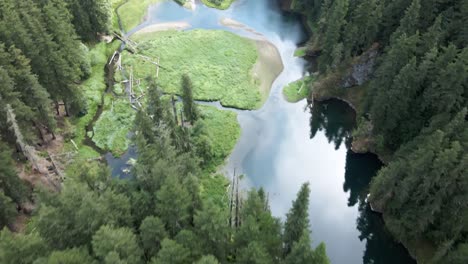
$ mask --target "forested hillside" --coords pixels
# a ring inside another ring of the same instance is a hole
[[[2,228],[15,214],[14,202],[21,210],[21,204],[30,198],[29,188],[22,187],[22,181],[18,179],[12,157],[12,147],[16,145],[16,149],[22,151],[31,163],[35,163],[36,156],[34,146],[43,144],[49,138],[54,139],[57,132],[56,116],[61,114],[72,115],[78,115],[86,111],[86,107],[79,84],[91,74],[91,69],[86,46],[81,43],[72,23],[72,17],[65,2],[60,0],[40,1],[12,1],[8,0],[0,2],[0,103],[1,107],[0,116],[0,139],[2,160],[0,185],[2,204]],[[108,21],[100,21],[90,13],[89,19],[95,27],[86,33],[95,41],[99,28],[98,23],[108,24]],[[35,169],[39,168],[39,164],[32,164]],[[109,12],[106,19],[110,19]]]
[[[272,216],[268,203],[268,195],[262,190],[239,191],[239,179],[229,185],[224,177],[214,174],[231,148],[221,148],[213,142],[213,131],[208,131],[209,116],[218,115],[224,124],[215,129],[226,129],[228,121],[234,118],[232,113],[218,113],[210,107],[198,107],[193,100],[192,83],[189,77],[183,75],[181,91],[182,102],[175,103],[168,94],[163,94],[157,82],[149,77],[146,81],[149,85],[144,106],[139,109],[135,119],[132,140],[138,152],[138,160],[134,162],[129,179],[112,178],[109,168],[98,158],[89,158],[89,147],[84,147],[85,128],[105,99],[106,78],[109,50],[114,46],[100,41],[100,37],[112,32],[113,14],[110,6],[117,1],[95,0],[82,1],[66,0],[6,0],[0,2],[0,230],[0,263],[195,263],[329,263],[323,243],[313,250],[311,243],[308,214],[310,185],[303,184],[284,222]],[[61,173],[50,151],[59,153],[55,157],[73,155]],[[51,171],[55,171],[60,177],[57,181],[51,178]],[[230,145],[234,139],[227,139],[225,145]]]
[[[306,46],[306,55],[318,62],[319,80],[313,84],[313,95],[317,98],[331,96],[340,97],[354,104],[359,113],[359,126],[354,135],[354,148],[359,150],[377,152],[388,164],[371,183],[370,200],[376,210],[382,211],[387,226],[397,239],[405,243],[420,261],[444,263],[468,263],[468,127],[467,123],[468,71],[468,2],[461,0],[397,0],[355,0],[293,0],[290,8],[305,15],[312,35]]]

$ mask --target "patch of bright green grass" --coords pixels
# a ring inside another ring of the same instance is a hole
[[[230,154],[234,148],[240,136],[240,126],[237,120],[237,114],[230,111],[223,111],[211,106],[198,106],[202,117],[199,122],[203,122],[210,138],[213,151],[213,157],[212,164],[206,168],[201,179],[201,194],[203,199],[210,199],[221,206],[225,206],[227,203],[227,194],[226,189],[229,184],[229,180],[224,176],[215,172],[219,167],[223,165],[226,159]]]
[[[306,56],[306,50],[307,52],[306,48],[302,47],[297,49],[296,49],[294,53],[294,56],[297,57],[302,57]]]
[[[289,84],[283,89],[283,93],[287,101],[293,103],[297,102],[305,98],[307,98],[310,93],[310,90],[315,77],[309,76],[304,77],[304,78]]]
[[[95,150],[83,144],[83,141],[85,137],[86,130],[86,126],[91,122],[97,111],[98,107],[101,103],[101,95],[106,91],[105,76],[105,69],[108,59],[121,43],[117,41],[109,44],[102,42],[91,47],[88,55],[90,59],[92,68],[92,72],[90,77],[80,85],[82,91],[86,101],[87,107],[87,113],[81,117],[75,117],[70,120],[71,125],[74,132],[72,138],[77,145],[79,150],[78,150],[80,157],[89,158],[97,157],[100,155]],[[66,142],[65,148],[68,150],[74,150],[74,145],[70,142]]]
[[[198,106],[202,117],[202,121],[207,129],[209,137],[212,141],[213,155],[215,162],[215,167],[222,165],[227,157],[229,156],[240,136],[240,127],[237,120],[237,114],[231,111],[224,110],[219,110],[215,107],[209,106]]]
[[[180,94],[181,88],[181,77],[185,72],[191,78],[193,85],[194,98],[199,100],[214,101],[220,100],[222,105],[243,109],[255,109],[261,107],[260,81],[253,77],[252,70],[258,56],[255,42],[226,31],[216,30],[193,30],[189,31],[172,31],[156,32],[148,34],[139,34],[133,37],[139,43],[138,48],[139,53],[155,60],[159,57],[161,66],[158,83],[165,92]],[[126,52],[123,56],[124,67],[132,66],[135,78],[143,79],[148,76],[155,75],[155,66],[139,57]]]
[[[234,1],[235,0],[202,0],[203,3],[207,6],[212,8],[216,8],[222,10],[228,9],[230,6]]]
[[[128,138],[128,134],[133,126],[134,117],[136,112],[132,109],[128,100],[126,97],[115,97],[109,94],[105,98],[105,102],[103,112],[95,124],[93,140],[99,148],[110,151],[116,156],[120,155],[126,151],[130,143],[130,139]]]
[[[119,8],[118,11],[123,28],[127,32],[140,24],[145,16],[150,5],[161,0],[129,0]]]
[[[205,175],[201,178],[200,183],[200,195],[203,200],[210,200],[221,207],[225,208],[228,203],[227,189],[230,183],[228,179],[224,175],[220,174],[214,174],[212,175]]]

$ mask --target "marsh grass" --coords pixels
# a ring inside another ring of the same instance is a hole
[[[122,154],[127,150],[130,143],[130,139],[128,135],[132,128],[136,111],[132,109],[128,100],[126,97],[115,97],[108,93],[105,98],[104,110],[94,127],[94,135],[93,140],[98,147],[107,151],[111,151],[113,155],[118,156]]]
[[[305,47],[301,47],[301,48],[296,49],[294,53],[294,56],[297,57],[303,57],[307,55],[307,49]]]
[[[181,77],[184,73],[188,74],[192,81],[194,89],[194,98],[198,100],[211,101],[220,101],[222,105],[243,109],[255,109],[260,107],[262,102],[260,91],[260,81],[252,76],[252,70],[258,56],[255,42],[241,37],[229,32],[218,30],[193,30],[189,31],[167,31],[135,35],[134,39],[139,43],[138,49],[141,54],[156,60],[160,57],[160,64],[165,68],[160,71],[158,83],[166,93],[180,94]],[[154,76],[156,71],[155,66],[143,60],[139,57],[126,52],[123,57],[123,63],[126,68],[132,67],[135,77],[142,79],[148,76]]]
[[[150,5],[156,3],[161,0],[129,0],[118,9],[118,14],[119,14],[123,29],[127,32],[140,24],[143,20],[147,12]]]
[[[214,8],[216,8],[222,10],[228,9],[230,6],[235,0],[202,0],[203,4],[204,4],[209,7]],[[220,4],[217,4],[218,3]]]
[[[314,83],[314,77],[312,76],[307,76],[302,79],[296,81],[289,84],[283,89],[283,93],[287,101],[293,103],[297,102],[303,99],[308,97],[310,93],[312,86],[313,81]]]
[[[83,144],[86,132],[86,127],[92,120],[96,113],[101,102],[101,95],[106,91],[105,76],[105,68],[108,59],[121,43],[117,41],[109,44],[102,42],[91,47],[88,55],[90,59],[92,68],[91,76],[80,85],[82,91],[86,101],[87,107],[87,112],[84,116],[71,118],[70,122],[73,131],[71,139],[73,139],[78,146],[80,157],[89,158],[97,157],[100,155],[95,150]],[[66,142],[65,147],[66,150],[74,150],[74,147],[71,142]]]

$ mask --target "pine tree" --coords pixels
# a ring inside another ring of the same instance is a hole
[[[6,226],[11,223],[11,222],[17,214],[16,208],[15,205],[11,199],[11,198],[5,195],[3,190],[1,188],[0,190],[0,230],[4,228]]]
[[[308,263],[321,264],[323,263],[314,261],[314,253],[310,245],[311,243],[309,235],[308,230],[306,230],[298,241],[293,244],[290,254],[287,255],[284,262],[285,264]]]
[[[157,201],[157,210],[158,214],[165,225],[169,233],[173,236],[179,232],[183,227],[187,225],[190,218],[190,198],[189,194],[185,188],[180,182],[177,177],[167,177],[164,183],[160,190],[156,193]]]
[[[161,246],[162,240],[167,237],[167,233],[165,229],[164,225],[160,218],[151,216],[145,218],[141,224],[139,229],[140,233],[140,238],[142,246],[145,252],[146,259],[150,259],[153,257],[155,257]]]
[[[296,199],[293,203],[292,207],[288,213],[284,229],[284,256],[287,256],[291,251],[293,247],[294,243],[298,242],[304,234],[304,233],[309,234],[309,222],[308,215],[309,199],[310,191],[309,184],[305,182],[302,186],[298,194]]]
[[[48,92],[39,84],[36,76],[31,72],[30,61],[24,56],[20,50],[11,46],[7,51],[4,46],[0,44],[0,63],[12,79],[17,94],[14,98],[19,100],[15,102],[11,97],[8,101],[12,104],[21,123],[23,123],[22,128],[24,130],[29,127],[31,123],[41,124],[47,127],[49,131],[53,131],[56,127],[56,123],[50,109],[51,103]],[[28,112],[22,115],[23,111],[19,110],[21,108],[27,109]],[[7,98],[9,95],[3,95],[3,98]],[[25,122],[29,123],[26,126]]]
[[[194,263],[197,264],[219,264],[219,262],[215,257],[211,255],[206,255],[208,256],[204,256],[196,262]]]
[[[109,253],[117,253],[120,259],[126,262],[131,263],[139,263],[141,258],[142,254],[137,242],[136,235],[132,233],[131,229],[127,228],[114,228],[105,225],[100,228],[93,237],[92,241],[93,251],[98,258],[102,260],[106,259]]]
[[[84,75],[81,71],[82,60],[83,56],[80,55],[81,49],[77,48],[81,45],[77,39],[74,27],[71,23],[71,16],[63,0],[47,0],[42,7],[42,11],[44,15],[45,27],[53,39],[58,45],[58,49],[55,51],[57,56],[54,65],[54,70],[57,75],[57,89],[61,98],[66,104],[72,114],[76,114],[81,111],[84,107],[81,93],[75,83]]]
[[[210,201],[207,201],[204,205],[202,210],[197,212],[194,223],[196,232],[201,241],[203,249],[207,251],[202,253],[207,254],[213,254],[216,258],[221,260],[226,259],[228,248],[227,242],[229,239],[229,231],[228,222],[225,220],[228,218],[226,212]]]
[[[413,0],[411,4],[406,10],[404,15],[400,22],[400,25],[392,35],[391,38],[392,43],[394,41],[404,34],[405,34],[409,36],[413,35],[417,32],[419,23],[419,14],[421,7],[420,0]]]
[[[265,248],[259,243],[255,241],[252,242],[248,243],[248,245],[240,250],[238,254],[237,259],[238,263],[263,264],[268,264],[273,262],[271,258],[268,254]]]
[[[13,161],[11,157],[12,153],[7,145],[0,141],[0,190],[6,197],[10,198],[13,203],[19,204],[24,201],[26,193],[26,189],[23,182],[18,176],[15,170]],[[3,199],[4,203],[9,200]]]
[[[158,256],[152,260],[151,264],[164,264],[168,263],[177,264],[184,264],[189,262],[188,255],[189,257],[189,253],[187,249],[174,241],[166,238],[162,242],[162,247],[158,254]]]
[[[32,263],[39,258],[48,255],[49,249],[47,245],[43,239],[36,233],[26,234],[14,234],[5,228],[0,233],[0,263]]]
[[[386,216],[386,224],[392,232],[405,241],[424,236],[434,241],[448,241],[458,237],[463,225],[464,213],[468,209],[468,205],[465,201],[468,188],[468,181],[466,177],[468,161],[465,151],[468,132],[465,120],[466,114],[465,108],[449,123],[445,125],[443,131],[429,127],[411,142],[405,145],[396,153],[397,159],[381,170],[376,178],[372,181],[371,190],[371,202],[384,209]],[[452,219],[447,223],[445,219]]]
[[[337,53],[336,52],[338,48],[339,42],[341,36],[342,28],[345,24],[345,17],[348,11],[348,0],[335,0],[332,5],[330,9],[327,14],[326,28],[324,32],[323,41],[321,45],[323,52],[319,59],[319,68],[321,72],[323,72],[330,67],[335,68],[337,61],[341,61],[341,57],[339,58],[333,58],[333,53]]]
[[[62,263],[72,264],[95,263],[94,259],[90,256],[86,249],[72,248],[74,249],[70,249],[62,251],[54,251],[46,258],[40,258],[33,263],[37,264],[64,264]]]
[[[68,8],[73,16],[73,24],[75,27],[78,35],[85,41],[92,41],[96,39],[98,33],[108,33],[110,29],[111,19],[112,15],[111,10],[111,3],[107,0],[67,0]]]
[[[182,77],[182,96],[184,112],[185,116],[192,124],[198,119],[199,113],[193,98],[193,86],[189,76],[185,74]]]

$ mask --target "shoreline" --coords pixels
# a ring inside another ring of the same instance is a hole
[[[235,32],[232,32],[240,37],[247,39],[253,42],[257,51],[257,59],[250,72],[253,81],[259,81],[258,90],[262,98],[255,109],[261,109],[268,98],[274,82],[285,68],[280,53],[276,46],[260,33],[239,22],[229,18],[221,18],[220,24],[228,28],[244,31],[248,33],[246,36]],[[185,21],[175,21],[173,22],[166,22],[149,25],[140,29],[131,35],[134,36],[149,34],[156,32],[175,30],[180,31],[192,29],[192,25]],[[229,105],[220,104],[224,107],[233,107]],[[240,110],[251,110],[253,109],[248,109],[236,108]]]
[[[188,22],[184,21],[176,21],[174,22],[168,22],[152,24],[142,28],[137,31],[133,32],[132,35],[133,36],[140,34],[144,34],[162,31],[176,30],[179,31],[188,29],[192,27]]]
[[[242,23],[230,18],[225,17],[220,20],[220,24],[228,28],[245,31],[252,36],[245,36],[238,34],[241,37],[255,41],[258,56],[257,60],[252,69],[251,73],[253,78],[261,81],[259,88],[261,96],[261,105],[258,109],[262,107],[268,98],[274,82],[284,69],[283,61],[277,47],[262,34]]]

